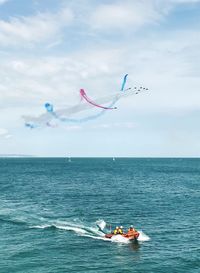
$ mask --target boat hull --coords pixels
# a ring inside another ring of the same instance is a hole
[[[133,235],[129,235],[125,233],[126,234],[119,234],[115,235],[111,233],[110,234],[106,234],[105,237],[106,238],[110,239],[114,236],[119,236],[119,235],[125,238],[130,240],[131,241],[137,241],[138,237],[139,237],[139,233],[137,231],[137,233]]]

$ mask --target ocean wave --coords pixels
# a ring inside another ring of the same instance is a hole
[[[5,223],[16,225],[26,225],[27,224],[26,221],[22,220],[23,219],[13,218],[7,218],[0,216],[0,222]]]

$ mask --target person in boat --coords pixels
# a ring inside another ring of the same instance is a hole
[[[117,235],[118,233],[119,227],[117,225],[113,232],[114,235]]]
[[[122,235],[123,233],[123,226],[118,227],[118,225],[113,232],[114,235],[118,235],[118,234]]]
[[[139,234],[139,232],[131,225],[129,229],[128,228],[127,236],[135,236],[133,237],[138,238]]]
[[[118,228],[118,234],[122,235],[123,233],[123,226],[120,226],[119,230]]]

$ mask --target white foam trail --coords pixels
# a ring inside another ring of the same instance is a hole
[[[103,237],[105,236],[98,236],[86,234],[83,236],[86,237],[92,238],[96,240],[110,241],[112,241],[108,238]]]
[[[85,234],[88,232],[84,230],[84,229],[76,227],[68,226],[54,225],[56,228],[69,231],[74,231],[76,233],[81,234]]]
[[[32,226],[29,228],[43,229],[52,227],[52,225],[51,225],[45,224],[47,225],[40,225]]]
[[[84,224],[64,221],[58,221],[54,222],[51,222],[47,224],[45,224],[33,226],[30,228],[37,228],[41,229],[54,228],[62,230],[71,231],[72,231],[81,236],[92,238],[98,240],[108,241],[117,243],[121,243],[126,244],[130,243],[130,240],[120,235],[117,235],[113,236],[110,240],[109,238],[105,238],[104,234],[100,231],[99,231],[97,227],[85,226]],[[139,230],[140,235],[139,236],[138,241],[142,242],[151,240],[149,239],[151,238],[144,233],[145,232],[140,231]],[[106,226],[106,222],[104,220],[100,220],[95,223],[99,225],[99,226],[104,227]]]
[[[151,238],[142,231],[138,231],[140,235],[139,234],[138,241],[142,241],[140,242],[145,241],[149,241],[150,239]]]
[[[105,227],[106,225],[106,222],[103,220],[98,220],[97,222],[96,220],[96,225],[100,227],[102,231]]]
[[[45,229],[50,228],[55,228],[63,230],[71,231],[75,231],[73,232],[80,234],[85,234],[88,232],[82,228],[75,227],[71,226],[67,226],[55,224],[43,224],[45,225],[40,225],[32,226],[31,228]]]
[[[90,228],[90,231],[94,234],[99,235],[97,236],[102,236],[103,235],[101,231],[97,230],[97,228]]]
[[[127,244],[131,242],[130,241],[129,239],[124,237],[120,235],[116,235],[112,237],[111,240],[112,242],[123,243]]]

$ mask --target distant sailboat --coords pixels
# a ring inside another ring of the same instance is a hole
[[[115,161],[115,157],[113,157],[113,161]]]

